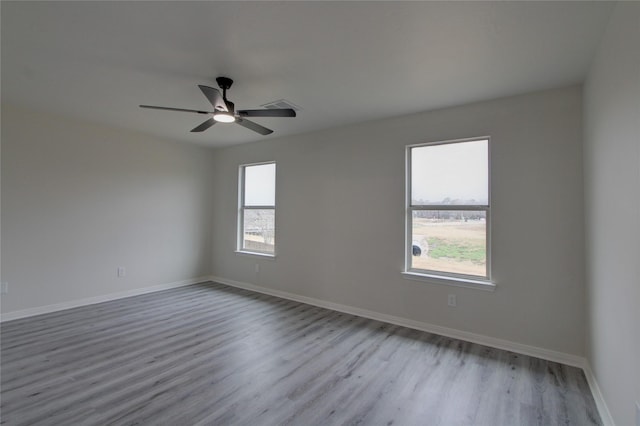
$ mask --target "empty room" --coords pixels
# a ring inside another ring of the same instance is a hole
[[[640,2],[630,1],[418,1],[1,2],[0,425],[599,425],[640,426]]]

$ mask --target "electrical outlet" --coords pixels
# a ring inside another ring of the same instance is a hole
[[[126,271],[125,267],[118,267],[117,270],[117,276],[120,277],[125,277],[126,275]]]
[[[260,272],[260,266],[257,262],[255,265],[255,272],[258,273]]]
[[[456,307],[457,305],[456,299],[456,295],[454,294],[449,294],[448,297],[448,306],[452,307]]]
[[[0,293],[3,294],[7,294],[8,292],[8,282],[2,282],[0,285]]]

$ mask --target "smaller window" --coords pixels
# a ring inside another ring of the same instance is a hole
[[[269,255],[275,255],[275,202],[276,166],[274,162],[240,166],[240,171],[238,229],[238,251]]]

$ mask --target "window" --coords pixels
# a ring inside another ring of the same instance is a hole
[[[276,167],[275,162],[265,163],[240,166],[238,237],[238,251],[269,255],[275,255],[275,201]]]
[[[424,144],[407,147],[407,219],[406,272],[455,279],[485,281],[490,279],[490,197],[489,184],[489,137]]]

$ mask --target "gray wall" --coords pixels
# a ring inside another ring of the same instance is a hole
[[[588,309],[589,316],[587,357],[615,422],[620,425],[636,425],[634,402],[640,401],[640,150],[640,48],[640,3],[625,2],[616,6],[585,85],[585,146],[584,150]]]
[[[372,311],[576,355],[584,355],[585,320],[581,116],[581,88],[577,86],[346,127],[338,129],[238,146],[216,151],[213,189],[217,203],[214,220],[213,273],[217,276]],[[402,277],[404,249],[404,218],[405,144],[471,137],[491,135],[493,244],[493,274],[498,287],[494,293],[407,280]],[[233,253],[236,247],[237,171],[241,163],[277,160],[276,227],[277,257],[273,260]],[[458,308],[447,308],[448,293],[457,293]],[[260,263],[260,273],[255,272],[255,263]]]
[[[204,148],[160,140],[134,133],[11,106],[2,105],[2,280],[9,282],[9,293],[1,297],[3,313],[121,292],[208,275],[210,271],[211,245],[212,195],[210,191],[212,152]],[[117,266],[126,266],[127,277],[117,278]]]

